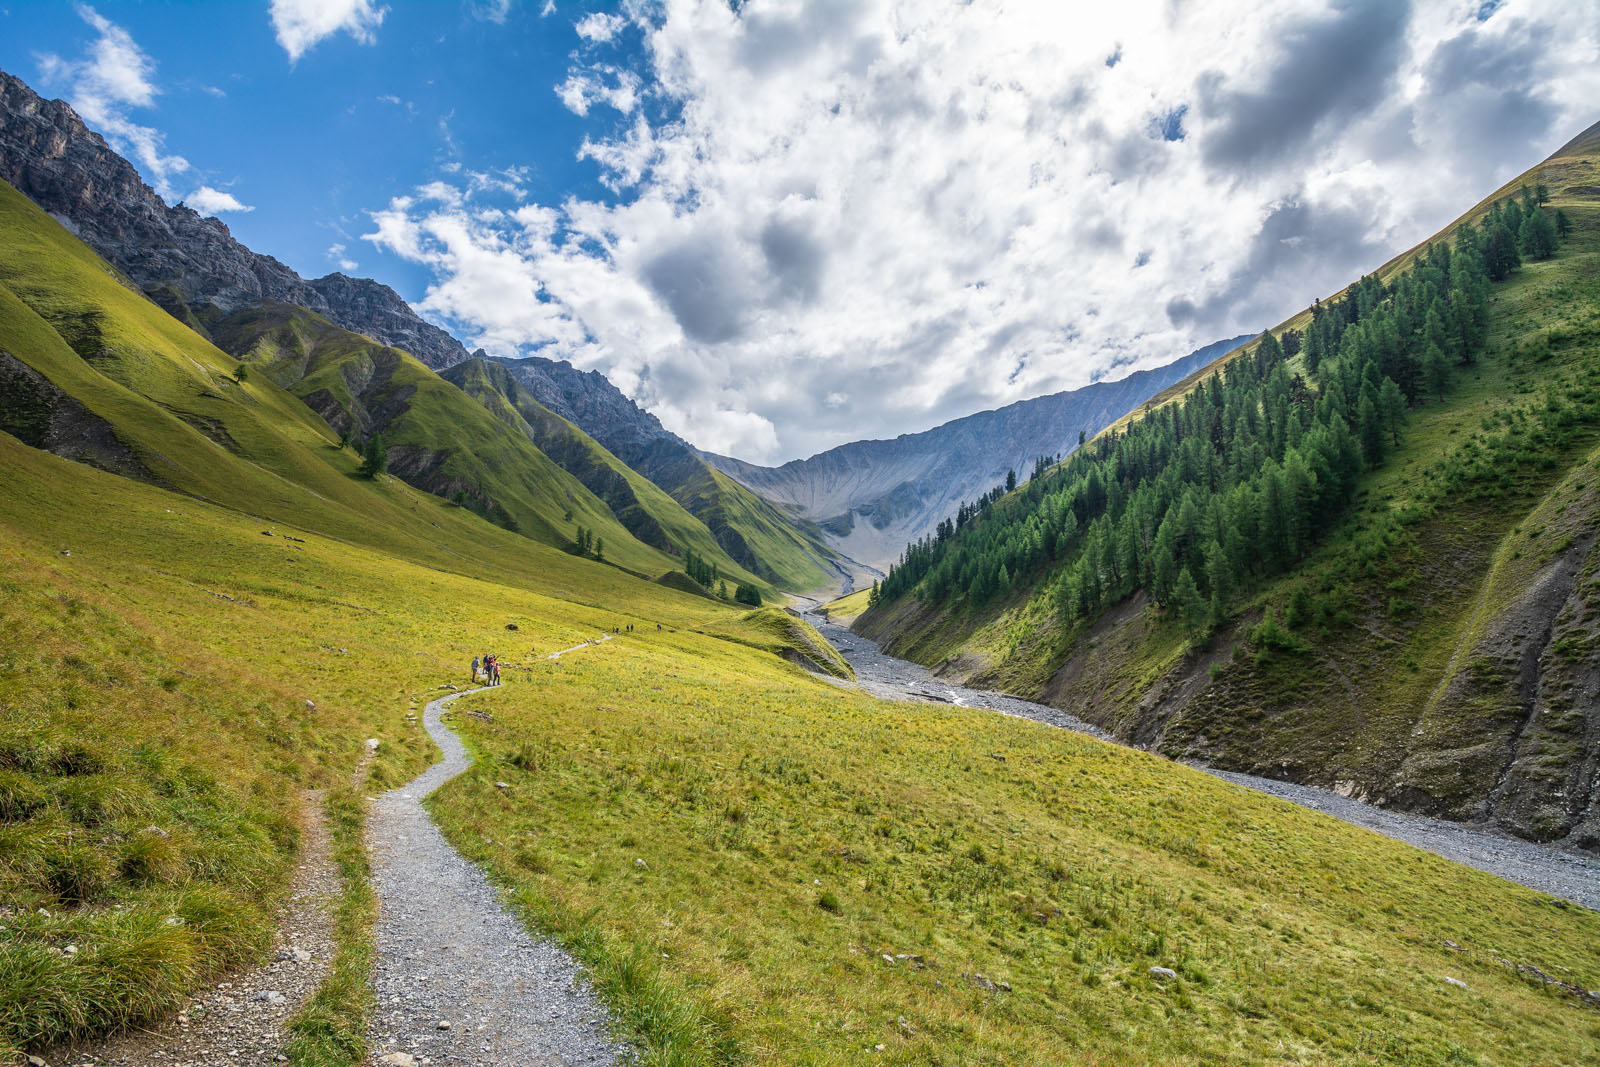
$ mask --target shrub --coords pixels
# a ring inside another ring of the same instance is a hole
[[[92,844],[74,839],[69,835],[49,846],[42,857],[44,882],[50,891],[66,903],[82,903],[94,899],[108,887],[114,875],[114,869],[109,858]]]

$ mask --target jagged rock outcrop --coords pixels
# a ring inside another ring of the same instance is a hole
[[[309,281],[271,256],[257,254],[233,238],[226,224],[182,205],[170,206],[63,101],[45,101],[19,79],[0,70],[0,177],[35,201],[167,310],[204,333],[206,321],[267,298],[314,310],[337,325],[407,351],[437,370],[466,359],[465,347],[445,331],[421,319],[394,290],[375,281],[337,274]]]
[[[599,372],[581,372],[569,362],[536,357],[516,359],[490,357],[480,348],[472,356],[503,367],[539,404],[584,430],[616,457],[670,493],[704,467],[694,447],[664,428],[656,416],[640,408]]]
[[[752,490],[820,524],[836,547],[852,558],[881,569],[896,561],[905,545],[931,533],[940,521],[953,515],[962,501],[971,501],[1004,481],[1009,469],[1026,479],[1038,457],[1064,455],[1076,448],[1080,432],[1090,437],[1155,395],[1248,339],[1243,336],[1215,343],[1160,368],[971,415],[922,432],[887,440],[858,441],[771,469],[708,453],[703,458]]]

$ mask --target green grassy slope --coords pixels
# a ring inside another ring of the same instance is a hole
[[[505,657],[508,684],[474,700],[491,718],[460,717],[482,762],[432,801],[451,839],[508,885],[530,921],[579,952],[648,1062],[663,1064],[1053,1062],[1147,1063],[1594,1062],[1593,1010],[1514,971],[1522,963],[1593,989],[1599,917],[1320,816],[1138,753],[986,712],[875,701],[821,680],[759,649],[770,628],[741,633],[739,613],[542,547],[538,575],[514,581],[463,576],[305,530],[267,538],[249,516],[63,461],[0,436],[0,619],[20,638],[0,653],[0,896],[12,913],[0,931],[0,1047],[140,1020],[184,1004],[183,991],[221,966],[255,957],[292,862],[297,788],[342,782],[372,736],[381,741],[367,791],[402,782],[434,756],[411,712],[487,646]],[[637,631],[554,663],[543,654],[630,621]],[[549,593],[581,581],[592,605]]]
[[[790,591],[807,592],[835,584],[839,557],[827,544],[815,524],[771,503],[730,479],[719,476],[687,443],[665,431],[654,417],[641,411],[609,383],[549,360],[490,358],[483,361],[498,391],[519,406],[530,398],[576,425],[593,430],[594,439],[616,458],[668,494],[708,528],[725,555],[767,584]],[[450,378],[486,373],[481,370],[448,372]],[[530,417],[536,431],[541,431],[540,417]]]
[[[1085,627],[1068,628],[1046,590],[1050,574],[1028,576],[1021,589],[986,611],[939,612],[911,597],[868,614],[857,626],[904,654],[976,681],[1048,701],[1171,754],[1341,789],[1379,802],[1460,818],[1489,819],[1526,836],[1600,846],[1591,793],[1597,754],[1595,616],[1595,532],[1600,520],[1592,492],[1600,427],[1600,155],[1554,157],[1496,194],[1543,181],[1576,230],[1553,260],[1528,263],[1494,291],[1487,353],[1472,367],[1456,371],[1446,401],[1412,408],[1403,445],[1361,481],[1356,501],[1310,556],[1285,576],[1263,583],[1212,637],[1192,640],[1181,625],[1136,596]],[[1285,620],[1292,598],[1308,610],[1289,632],[1251,631],[1268,614]],[[1414,250],[1386,264],[1384,278],[1410,264]],[[1488,208],[1487,200],[1462,218],[1472,222]]]
[[[311,312],[287,304],[269,303],[244,310],[208,325],[216,341],[301,399],[337,430],[348,431],[358,440],[377,432],[390,447],[390,471],[421,489],[460,503],[498,524],[562,548],[575,543],[579,525],[605,540],[607,559],[649,577],[673,568],[674,561],[661,544],[643,544],[631,535],[606,503],[529,441],[408,354],[337,327]]]
[[[518,390],[514,378],[500,365],[473,358],[446,371],[443,377],[482,405],[499,420],[524,434],[532,443],[601,498],[636,539],[680,558],[688,550],[716,564],[732,581],[754,583],[770,596],[774,587],[732,559],[704,525],[664,491],[620,461],[580,429],[538,403],[524,390]]]
[[[828,547],[813,523],[795,516],[788,516],[770,503],[703,462],[698,472],[675,487],[672,494],[713,532],[719,543],[734,559],[759,561],[759,571],[788,590],[809,591],[832,585],[839,575],[832,565],[838,554]]]
[[[741,611],[533,543],[515,554],[451,537],[463,555],[485,549],[481,578],[426,565],[396,555],[300,527],[275,524],[267,537],[258,518],[65,461],[0,436],[0,623],[8,637],[0,651],[0,908],[0,1063],[7,1047],[134,1022],[179,1005],[194,984],[265,949],[271,913],[292,870],[298,788],[337,786],[355,765],[367,736],[381,739],[371,789],[406,779],[433,757],[431,743],[403,713],[440,681],[465,678],[467,660],[489,647],[503,655],[513,687],[526,681],[529,662],[599,632],[634,622],[640,641],[667,639],[674,631],[715,627],[728,635],[721,643],[781,673],[799,671],[751,647],[771,634],[740,623]]]

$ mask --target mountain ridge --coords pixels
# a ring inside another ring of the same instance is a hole
[[[956,511],[961,502],[974,499],[1004,481],[1009,469],[1024,479],[1039,456],[1064,456],[1078,445],[1078,433],[1092,435],[1219,354],[1247,340],[1250,334],[1210,344],[1160,367],[963,416],[932,428],[891,438],[854,441],[775,468],[702,451],[705,461],[758,493],[820,525],[838,550],[879,570],[888,568],[905,545],[919,540]]]
[[[203,216],[181,203],[171,207],[65,101],[43,99],[18,77],[0,70],[0,177],[36,202],[170,313],[204,334],[208,306],[224,316],[255,300],[272,299],[306,308],[345,328],[409,352],[436,370],[466,359],[466,347],[444,330],[420,318],[393,289],[374,280],[333,273],[310,281],[273,257],[255,252],[235,239],[222,220]]]

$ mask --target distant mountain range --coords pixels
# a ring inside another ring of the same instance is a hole
[[[773,469],[710,453],[702,453],[712,465],[758,493],[819,524],[835,548],[850,557],[882,571],[898,558],[904,546],[932,532],[939,522],[953,515],[962,501],[970,501],[1005,481],[1009,470],[1026,480],[1039,456],[1065,456],[1077,447],[1081,433],[1089,438],[1139,405],[1250,338],[1244,335],[1208,345],[1163,367],[970,415],[919,433],[849,443]]]

